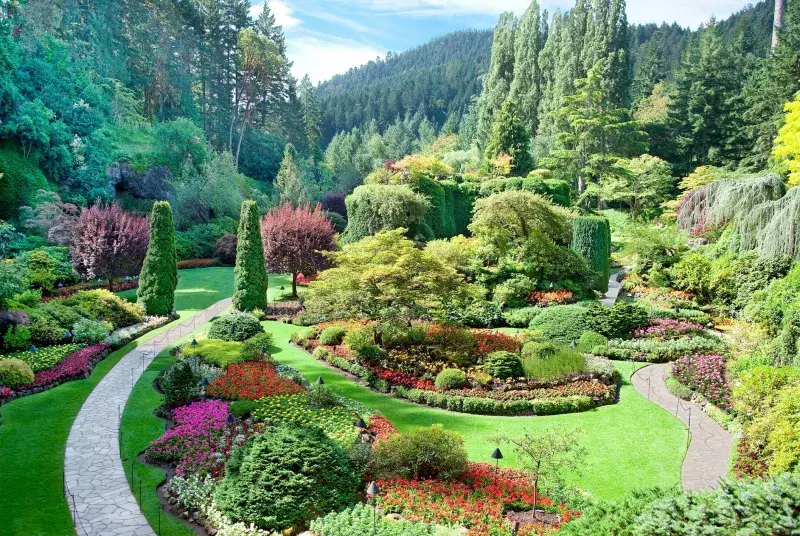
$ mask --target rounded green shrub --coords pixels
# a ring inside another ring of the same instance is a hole
[[[577,341],[577,348],[579,351],[587,353],[592,351],[595,347],[607,345],[608,340],[605,336],[593,331],[587,331],[583,333]]]
[[[578,216],[573,219],[573,233],[572,246],[573,250],[584,258],[595,275],[592,279],[592,288],[603,293],[607,292],[610,275],[611,235],[609,222],[605,217],[589,216]]]
[[[353,502],[361,477],[352,467],[347,453],[318,427],[279,426],[267,429],[263,434],[251,437],[243,447],[235,450],[226,467],[226,474],[215,491],[215,501],[220,510],[235,521],[253,524],[265,530],[281,530],[302,524],[314,518],[321,512],[335,511]]]
[[[587,307],[579,304],[555,306],[545,308],[533,318],[529,325],[529,329],[541,331],[545,339],[566,343],[579,339],[582,333],[589,330]]]
[[[435,386],[440,389],[446,390],[453,389],[460,389],[467,385],[467,378],[465,373],[459,369],[448,368],[441,371],[436,377],[435,382]]]
[[[383,354],[382,350],[374,341],[374,335],[371,329],[358,329],[350,332],[345,336],[344,341],[352,351],[356,353],[360,361],[370,363],[380,358]]]
[[[301,344],[306,341],[317,337],[318,333],[317,329],[314,327],[308,327],[295,332],[291,336],[291,341],[296,344]]]
[[[332,512],[313,521],[310,527],[314,534],[321,536],[370,535],[379,536],[433,536],[442,532],[436,527],[425,523],[389,519],[381,517],[375,518],[372,506],[360,503],[340,512]]]
[[[264,330],[257,318],[250,313],[240,312],[233,312],[217,318],[212,321],[208,331],[208,337],[211,339],[218,339],[226,341],[244,341],[264,332]]]
[[[330,326],[322,331],[319,337],[319,340],[321,344],[329,346],[336,346],[342,343],[347,332],[346,329],[340,326]]]
[[[165,396],[164,404],[169,408],[174,408],[185,405],[199,397],[201,393],[201,383],[202,379],[196,371],[199,362],[198,358],[190,358],[178,362],[166,369],[159,379],[158,384]]]
[[[381,477],[397,476],[412,479],[447,479],[457,477],[467,465],[467,457],[463,445],[463,439],[458,433],[444,429],[442,425],[438,424],[401,434],[397,434],[375,444],[373,459],[375,475]]]
[[[267,306],[268,279],[265,262],[258,207],[256,201],[246,201],[242,203],[238,234],[238,239],[236,261],[234,272],[234,286],[233,307],[242,311],[251,311],[255,309],[265,310]]]
[[[28,348],[31,338],[31,332],[28,326],[18,325],[8,329],[3,338],[3,346],[8,349],[13,350],[22,350]]]
[[[97,343],[107,339],[111,331],[107,322],[99,322],[87,319],[81,319],[72,327],[73,342],[91,344]]]
[[[168,316],[174,309],[174,296],[178,281],[177,272],[177,258],[174,220],[170,204],[165,201],[157,201],[153,206],[150,225],[150,239],[146,256],[142,267],[137,294],[138,303],[145,309],[148,315],[155,316]]]
[[[546,342],[531,341],[525,344],[522,348],[522,358],[523,360],[531,358],[540,359],[545,359],[550,358],[558,354],[560,347],[552,343]]]
[[[22,360],[14,358],[0,360],[0,385],[10,388],[15,388],[29,384],[34,381],[34,374],[30,366]]]
[[[271,361],[272,359],[269,349],[273,342],[273,338],[272,334],[264,332],[256,335],[246,340],[242,344],[241,351],[242,357],[246,360],[250,361],[254,360],[259,361]],[[262,355],[262,349],[264,350]]]
[[[599,304],[595,304],[589,308],[586,320],[589,329],[609,338],[619,338],[627,336],[634,329],[648,325],[649,319],[648,311],[642,306],[636,303],[624,302],[618,302],[612,307],[605,307]]]
[[[520,357],[515,353],[504,351],[498,351],[488,355],[484,362],[484,371],[496,378],[503,379],[524,377],[524,371]]]

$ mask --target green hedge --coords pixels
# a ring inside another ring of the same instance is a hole
[[[605,293],[608,289],[608,284],[610,276],[610,247],[611,241],[610,226],[607,218],[592,216],[577,216],[573,222],[573,235],[572,246],[573,250],[584,258],[592,271],[596,274],[592,285],[592,289]]]
[[[456,396],[434,391],[396,387],[394,393],[400,397],[413,402],[447,410],[464,413],[490,415],[550,415],[580,412],[592,409],[598,405],[592,398],[583,395],[546,399],[499,401],[488,398]]]
[[[484,181],[474,186],[475,193],[481,197],[488,197],[494,194],[509,190],[520,190],[533,192],[548,198],[555,204],[567,207],[571,206],[572,202],[571,197],[571,187],[567,182],[554,179],[545,179],[535,176],[530,176],[525,178],[517,177],[492,179]]]

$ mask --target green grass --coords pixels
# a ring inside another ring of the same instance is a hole
[[[63,495],[62,480],[65,445],[72,424],[80,408],[93,389],[122,356],[142,342],[166,328],[162,328],[114,353],[96,367],[90,378],[65,384],[40,394],[19,399],[0,408],[0,523],[0,533],[4,536],[34,536],[74,534],[70,514]],[[176,310],[185,318],[232,294],[233,282],[231,267],[181,271],[178,289],[176,293]]]
[[[295,367],[311,382],[322,376],[326,385],[340,394],[357,400],[386,416],[401,432],[438,423],[463,435],[470,460],[490,463],[490,455],[497,444],[493,439],[499,434],[518,435],[525,429],[542,431],[553,428],[568,429],[579,427],[586,433],[580,440],[588,450],[584,471],[568,475],[568,482],[581,488],[600,498],[611,499],[618,498],[632,490],[660,485],[671,486],[679,484],[681,467],[687,444],[687,430],[677,419],[636,392],[627,380],[634,369],[643,365],[618,362],[614,363],[625,379],[618,404],[599,408],[583,413],[542,417],[503,417],[460,414],[416,405],[369,390],[321,364],[306,352],[289,344],[289,338],[296,326],[266,321],[265,326],[274,336],[274,346],[269,350],[278,362]],[[504,450],[504,465],[518,466],[519,460],[507,446]]]
[[[173,364],[176,360],[167,350],[159,354],[136,383],[122,415],[120,447],[129,482],[138,501],[140,486],[142,499],[138,502],[153,527],[157,527],[160,509],[160,505],[156,490],[165,481],[166,473],[160,469],[141,462],[137,459],[138,455],[146,449],[151,442],[163,435],[166,427],[165,421],[155,416],[154,412],[162,402],[163,398],[153,387],[154,380],[161,371]],[[195,534],[179,522],[161,515],[161,536],[189,536]],[[274,301],[282,298],[281,284],[290,290],[291,276],[277,275],[270,275],[269,300]],[[225,285],[226,296],[232,295],[233,277],[222,274],[210,274],[205,280],[213,288],[221,283]],[[185,272],[204,272],[217,269],[204,269]],[[134,477],[131,481],[131,466]],[[192,333],[183,339],[190,339]]]

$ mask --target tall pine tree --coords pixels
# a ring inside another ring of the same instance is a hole
[[[258,206],[255,201],[246,201],[242,203],[238,232],[238,239],[236,261],[234,272],[234,284],[233,307],[239,311],[265,310],[267,303],[268,279],[265,261],[262,239]]]
[[[517,20],[513,13],[507,12],[501,15],[499,22],[494,31],[490,69],[484,80],[484,87],[478,103],[478,116],[477,139],[479,146],[483,147],[491,133],[494,117],[498,113],[509,94],[514,75],[515,51],[515,34],[517,26]]]

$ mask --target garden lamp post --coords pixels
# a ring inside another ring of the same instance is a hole
[[[574,340],[572,340],[570,344],[570,348],[573,350],[575,350],[577,347],[577,342]]]
[[[65,338],[68,339],[72,338],[72,333],[68,330],[67,330],[64,335]]]
[[[369,485],[367,491],[367,496],[373,500],[373,530],[372,532],[373,536],[376,534],[376,519],[377,501],[377,497],[380,492],[380,489],[376,483],[373,480]]]
[[[266,353],[266,347],[262,345],[259,350],[259,351],[261,355],[263,361],[264,356]]]
[[[495,482],[496,482],[499,471],[499,463],[502,458],[503,460],[503,455],[499,448],[496,448],[491,455],[491,458],[495,460],[496,462],[495,478]]]
[[[235,423],[235,419],[233,415],[231,414],[229,414],[226,420],[227,424],[231,425]]]
[[[742,431],[741,431],[736,435],[736,439],[740,441],[747,439],[748,436]]]
[[[232,337],[233,336],[236,334],[236,325],[232,323],[230,331]]]
[[[552,282],[550,282],[549,289],[551,291],[555,290],[554,289],[554,283]]]
[[[31,353],[35,353],[37,351],[37,347],[36,346],[32,344],[29,348],[29,352]]]
[[[359,418],[358,423],[357,421],[356,426],[358,429],[365,430],[367,427],[367,425],[363,418]]]
[[[317,379],[316,383],[317,387],[317,403],[319,404],[321,400],[321,389],[324,384],[324,380],[321,376]]]
[[[193,338],[191,342],[191,346],[197,346],[198,344],[197,340],[195,339],[197,338]]]

